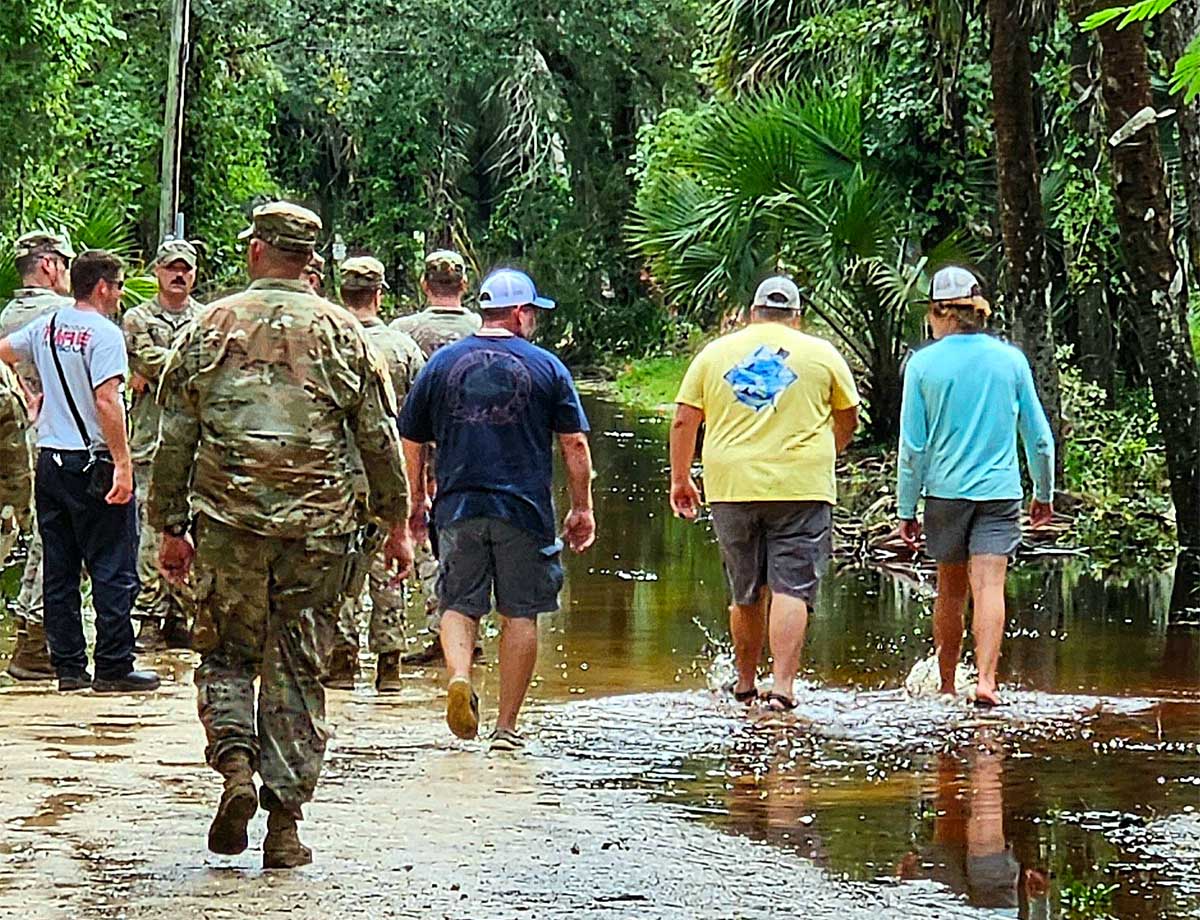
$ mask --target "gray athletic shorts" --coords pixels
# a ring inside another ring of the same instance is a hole
[[[497,613],[511,618],[534,618],[539,614],[558,610],[558,595],[564,583],[560,543],[545,546],[536,535],[496,518],[480,517],[457,521],[437,529],[438,569],[436,590],[441,611],[454,610],[478,620],[493,610],[493,594]]]
[[[981,501],[927,497],[925,501],[924,526],[928,554],[938,562],[961,563],[976,555],[1013,556],[1019,544],[1021,536],[1020,521],[1021,499],[1008,499]]]
[[[801,599],[811,604],[820,578],[827,569],[832,549],[832,506],[826,502],[808,501],[763,501],[759,502],[712,502],[712,518],[734,604],[748,605],[756,602],[764,585],[776,593]]]

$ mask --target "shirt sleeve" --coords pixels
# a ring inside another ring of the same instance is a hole
[[[157,400],[161,408],[160,441],[153,458],[147,503],[147,524],[156,531],[187,522],[190,518],[189,495],[196,454],[200,439],[199,402],[194,383],[195,375],[201,365],[202,331],[194,322],[185,328],[167,360],[159,381]]]
[[[572,378],[568,370],[560,363],[556,364],[556,400],[553,413],[553,430],[559,434],[587,433],[590,427]]]
[[[35,320],[25,324],[12,333],[8,338],[10,344],[19,357],[26,361],[33,361],[33,343],[35,337],[45,325]]]
[[[430,400],[439,363],[431,360],[417,375],[405,399],[398,421],[398,430],[402,438],[419,443],[427,443],[435,440],[430,409]]]
[[[901,519],[907,520],[916,518],[916,506],[922,491],[927,464],[928,428],[926,408],[920,386],[920,372],[910,364],[905,375],[903,388],[899,450],[897,493],[898,515]]]
[[[681,383],[675,402],[693,407],[702,411],[705,409],[704,394],[708,363],[708,349],[706,348],[695,357],[689,366]]]
[[[1021,355],[1018,382],[1018,428],[1034,488],[1034,497],[1041,502],[1052,502],[1054,493],[1055,448],[1052,431],[1039,398],[1028,361]]]
[[[90,378],[93,390],[114,377],[128,377],[128,360],[124,336],[119,327],[110,323],[111,329],[103,327],[97,331],[88,364]]]
[[[859,405],[860,397],[856,387],[850,367],[843,356],[830,346],[833,353],[831,362],[832,390],[831,405],[834,410],[845,410]]]
[[[171,352],[171,345],[163,346],[156,343],[150,331],[147,313],[144,309],[131,310],[125,317],[123,328],[130,368],[136,373],[152,382],[157,381],[161,375]]]

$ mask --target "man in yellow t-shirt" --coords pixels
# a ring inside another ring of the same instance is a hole
[[[765,700],[773,711],[795,709],[794,686],[807,625],[808,608],[831,554],[831,511],[836,500],[835,457],[849,443],[857,426],[859,397],[848,365],[831,344],[797,329],[803,308],[799,291],[790,277],[772,276],[758,286],[751,309],[749,326],[711,342],[694,359],[681,383],[670,439],[672,509],[680,518],[695,519],[701,499],[690,469],[700,423],[707,423],[702,458],[706,491],[731,593],[730,621],[739,680],[731,689],[737,701],[749,703],[757,697],[756,678],[769,616],[774,685]]]

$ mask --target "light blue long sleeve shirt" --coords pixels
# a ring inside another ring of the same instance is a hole
[[[975,500],[1021,499],[1023,494],[1016,442],[1019,433],[1034,486],[1034,496],[1038,501],[1051,502],[1054,488],[1054,446],[1052,432],[1039,400],[1028,361],[1019,349],[988,334],[951,334],[914,353],[905,372],[901,422],[897,495],[899,518],[914,519],[919,496]]]

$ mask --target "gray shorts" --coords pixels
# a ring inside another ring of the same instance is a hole
[[[1019,544],[1021,536],[1020,521],[1021,499],[1009,499],[981,501],[927,497],[925,501],[924,526],[928,554],[936,561],[946,563],[961,563],[976,555],[1013,556]]]
[[[454,610],[478,620],[493,610],[493,594],[497,612],[506,617],[529,618],[559,609],[558,595],[564,580],[560,543],[546,546],[533,534],[497,518],[479,517],[454,522],[437,530],[438,561],[437,592],[440,611]]]
[[[734,604],[744,605],[755,604],[763,587],[768,586],[772,592],[798,598],[811,604],[820,578],[827,568],[832,548],[830,503],[815,501],[763,501],[759,502],[713,502],[712,518]]]

